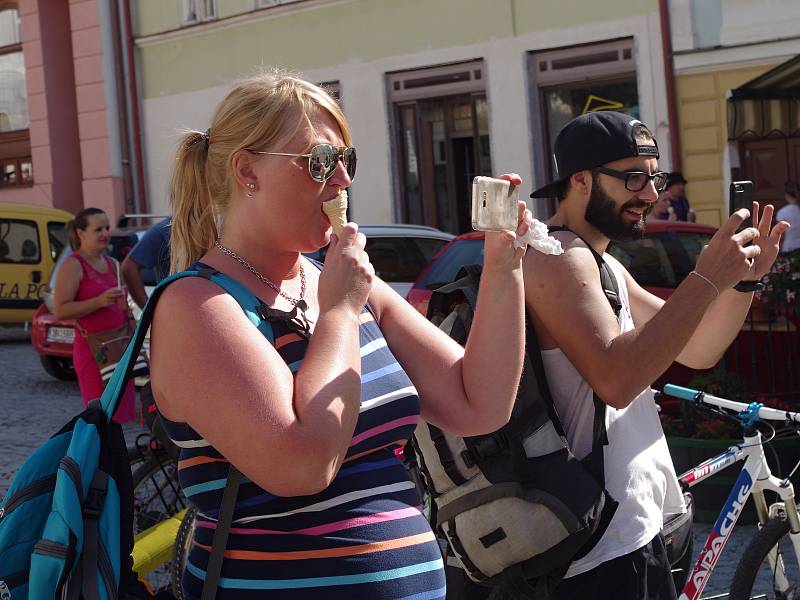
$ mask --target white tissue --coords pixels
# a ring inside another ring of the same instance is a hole
[[[542,222],[536,219],[532,219],[529,225],[529,229],[524,236],[518,236],[514,243],[514,247],[519,248],[526,244],[539,251],[545,254],[552,255],[559,255],[563,254],[563,250],[560,241],[549,235],[547,226]]]

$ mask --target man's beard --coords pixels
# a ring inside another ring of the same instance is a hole
[[[641,239],[644,234],[646,216],[649,212],[652,205],[637,198],[629,201],[618,208],[616,202],[601,188],[598,175],[593,174],[592,188],[585,213],[585,219],[611,241],[621,241]],[[630,208],[644,208],[645,210],[640,220],[629,223],[625,217],[625,211]]]

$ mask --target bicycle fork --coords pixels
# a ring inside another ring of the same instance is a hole
[[[764,495],[764,489],[776,492],[782,500],[790,525],[791,537],[796,556],[800,557],[800,520],[794,500],[793,485],[787,480],[782,480],[772,475],[766,462],[760,432],[750,436],[745,436],[743,445],[730,448],[727,452],[710,459],[680,477],[682,483],[691,487],[721,470],[743,459],[745,463],[712,529],[678,600],[698,600],[749,497],[752,493],[760,526],[766,523],[770,516]],[[785,578],[783,568],[776,569],[782,557],[774,549],[770,554],[770,565],[774,573],[779,573],[783,581],[777,578],[775,582],[787,590],[790,584]]]

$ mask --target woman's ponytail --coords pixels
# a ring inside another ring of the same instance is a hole
[[[209,134],[193,131],[184,135],[179,144],[171,180],[171,203],[173,216],[171,230],[171,271],[176,272],[188,268],[211,248],[218,234],[217,223],[217,211],[214,206],[208,183],[207,170],[207,162],[209,147]]]

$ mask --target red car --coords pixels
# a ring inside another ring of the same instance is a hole
[[[613,244],[608,252],[622,263],[636,281],[653,294],[666,299],[695,266],[699,253],[717,231],[715,227],[686,222],[653,220],[648,222],[644,239]],[[422,272],[407,295],[407,301],[421,313],[426,314],[432,290],[455,280],[458,271],[464,265],[483,262],[483,242],[484,236],[482,232],[469,232],[454,239],[435,256]],[[686,385],[696,372],[676,363],[653,385],[659,389],[667,382]],[[754,344],[746,339],[752,334],[751,323],[747,323],[730,349],[728,359],[734,366],[742,362],[733,358],[745,354],[743,347],[749,349]],[[749,369],[740,366],[735,369],[748,372],[742,374],[749,378]]]

